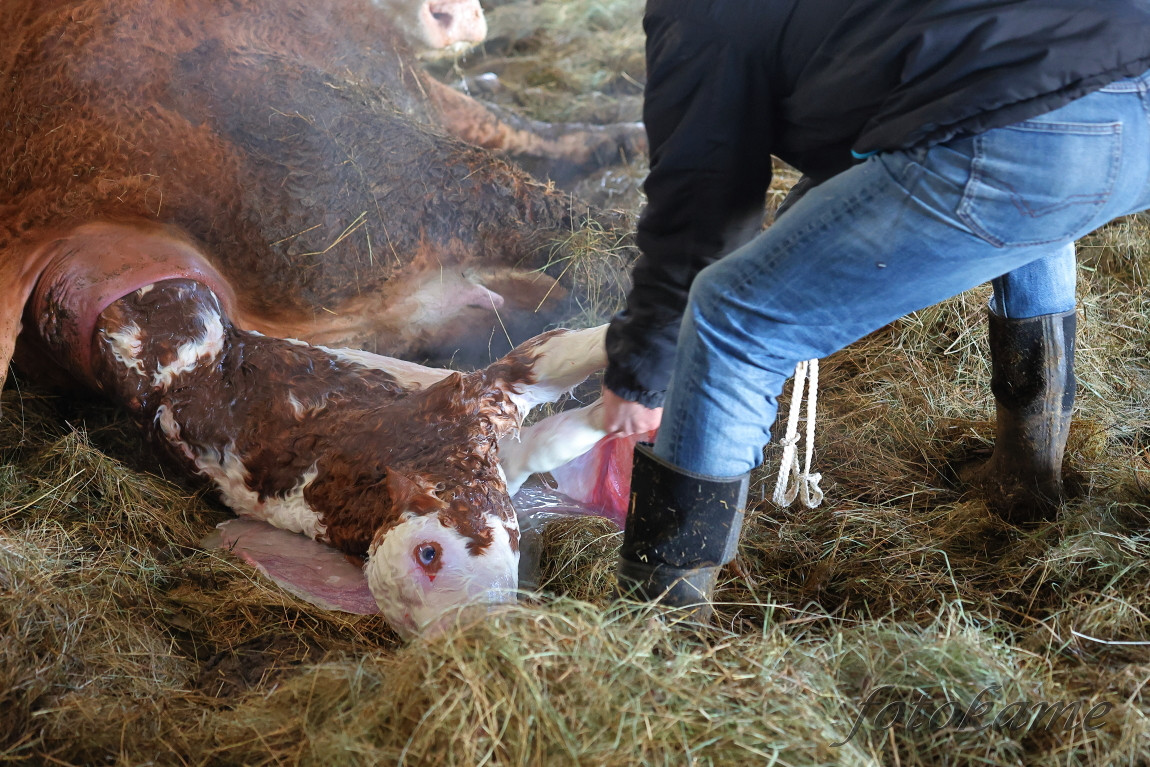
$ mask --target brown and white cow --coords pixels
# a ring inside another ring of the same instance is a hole
[[[425,0],[414,2],[410,0],[371,0],[389,19],[391,23],[405,38],[409,45],[416,49],[441,50],[464,52],[486,39],[487,25],[483,9],[478,0]]]
[[[168,224],[190,239],[234,290],[236,323],[265,333],[362,348],[395,356],[449,360],[476,346],[488,360],[487,346],[527,338],[567,315],[578,298],[554,282],[571,260],[563,244],[589,215],[566,195],[533,180],[490,153],[427,126],[443,123],[439,106],[462,95],[431,82],[380,9],[365,0],[10,0],[0,5],[0,58],[5,86],[0,92],[0,283],[11,292],[0,316],[0,352],[20,310],[37,254],[46,243],[86,223],[99,220]]]

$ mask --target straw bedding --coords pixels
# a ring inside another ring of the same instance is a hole
[[[611,596],[612,566],[620,535],[600,519],[569,519],[546,530],[540,592],[481,624],[462,626],[435,640],[400,645],[380,620],[320,611],[271,586],[249,568],[195,543],[228,513],[194,486],[168,478],[115,410],[46,393],[16,376],[4,392],[0,425],[0,762],[16,764],[669,764],[1129,765],[1150,763],[1150,292],[1150,220],[1132,216],[1081,242],[1080,393],[1066,461],[1076,493],[1056,522],[1025,531],[1003,524],[952,482],[957,466],[987,453],[993,432],[983,320],[984,288],[889,325],[823,363],[817,460],[828,499],[820,510],[780,510],[767,501],[780,450],[772,445],[752,485],[754,499],[737,564],[723,573],[716,624],[698,627],[660,609],[617,603]],[[497,70],[505,83],[493,97],[542,119],[636,119],[643,71],[639,0],[523,0],[494,6],[488,47],[462,60],[430,63],[446,78]],[[867,723],[842,747],[867,699],[937,707],[949,700],[965,705],[993,685],[997,710],[1011,702],[1111,703],[1100,729],[876,727]],[[583,182],[604,203],[635,211],[643,169],[640,163]],[[609,237],[584,235],[588,254],[570,267],[595,282],[600,264],[621,257]],[[622,287],[607,284],[585,321],[611,313]],[[795,175],[783,168],[770,200],[775,206]]]

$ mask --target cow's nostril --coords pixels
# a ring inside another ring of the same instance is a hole
[[[445,12],[432,12],[432,17],[445,29],[449,29],[453,22],[453,15]]]

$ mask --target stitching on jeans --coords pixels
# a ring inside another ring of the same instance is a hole
[[[1150,86],[1140,80],[1132,81],[1119,81],[1103,87],[1099,89],[1099,92],[1110,93],[1132,93],[1145,92],[1150,90]]]
[[[1011,131],[1051,133],[1070,135],[1104,135],[1121,130],[1121,122],[1101,123],[1061,122],[1055,121],[1028,120],[1005,126],[1001,129]]]
[[[1011,201],[1020,214],[1029,218],[1036,219],[1048,214],[1068,208],[1105,202],[1108,198],[1109,193],[1085,194],[1071,195],[1058,205],[1048,206],[1041,209],[1035,209],[1026,204],[1014,186],[1000,181],[1001,187],[1012,192]],[[1114,181],[1112,172],[1109,182],[1112,189]],[[1112,151],[1111,168],[1114,165]],[[1058,238],[1049,242],[1057,241],[1066,238]]]
[[[1144,73],[1112,82],[1099,89],[1101,92],[1118,93],[1143,92],[1150,92],[1150,72],[1145,72]]]
[[[1112,141],[1108,174],[1105,184],[1106,191],[1091,195],[1075,195],[1058,205],[1045,208],[1040,211],[1031,209],[1022,203],[1014,187],[1000,180],[996,181],[1000,187],[1009,190],[1012,203],[1022,215],[1032,219],[1058,211],[1073,207],[1104,204],[1112,196],[1120,165],[1123,132],[1121,123],[1108,123],[1106,131],[1063,133],[1063,135],[1084,135],[1113,136],[1116,140]],[[975,151],[971,161],[971,174],[956,212],[958,216],[975,234],[996,247],[1026,247],[1056,243],[1076,237],[1074,233],[1043,240],[1027,240],[1009,244],[985,229],[975,217],[975,210],[973,189],[976,184],[985,184],[986,175],[984,169],[986,155],[985,146],[988,134],[981,134],[974,139]],[[1008,126],[1008,130],[1016,126]]]
[[[1146,121],[1147,127],[1150,130],[1150,88],[1147,91],[1140,94],[1140,99]]]

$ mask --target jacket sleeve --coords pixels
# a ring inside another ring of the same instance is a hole
[[[643,186],[648,201],[638,223],[637,240],[641,255],[632,271],[632,286],[625,309],[613,318],[607,336],[608,365],[604,385],[622,398],[652,407],[661,405],[672,371],[678,331],[692,280],[700,270],[748,240],[760,230],[766,191],[771,178],[771,92],[766,64],[769,44],[756,22],[727,9],[748,4],[699,2],[688,0],[649,0],[644,22],[647,39],[647,79],[643,113],[650,146],[650,172]]]

